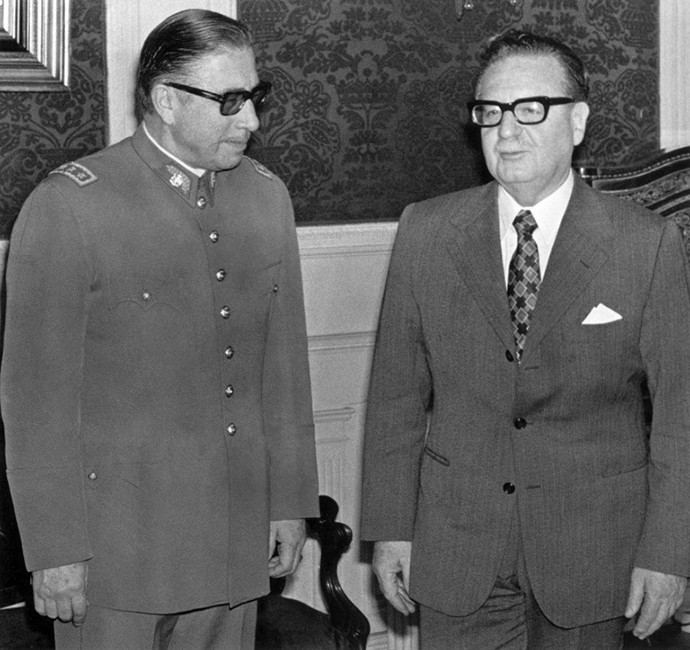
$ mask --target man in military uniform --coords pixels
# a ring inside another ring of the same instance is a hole
[[[298,564],[304,540],[304,518],[317,515],[317,482],[302,287],[292,207],[285,185],[262,166],[243,155],[250,136],[259,126],[256,112],[271,86],[258,78],[247,29],[240,23],[213,12],[189,9],[167,18],[149,35],[142,49],[137,78],[137,109],[144,120],[132,138],[56,170],[31,194],[14,228],[7,274],[8,303],[1,388],[2,412],[7,432],[8,472],[28,570],[33,572],[35,607],[55,620],[56,644],[60,648],[241,648],[254,646],[255,599],[268,591],[268,577],[290,574]]]

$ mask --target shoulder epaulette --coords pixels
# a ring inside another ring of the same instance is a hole
[[[274,177],[273,173],[270,171],[263,165],[249,156],[245,156],[252,164],[255,168],[256,172],[272,180]]]
[[[51,174],[56,173],[64,175],[72,180],[81,187],[88,185],[98,180],[98,177],[90,170],[82,164],[75,162],[68,162],[50,172]]]

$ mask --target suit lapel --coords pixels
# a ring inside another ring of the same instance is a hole
[[[457,269],[461,281],[465,284],[498,336],[508,349],[513,349],[514,341],[507,300],[500,246],[500,234],[497,207],[497,184],[489,183],[474,206],[465,204],[457,206],[454,214],[450,216],[450,223],[458,231],[448,240],[448,249]]]
[[[608,240],[612,237],[608,216],[601,206],[594,191],[577,178],[571,199],[558,232],[541,287],[524,349],[523,362],[537,348],[543,338],[597,274],[608,257],[606,250]]]

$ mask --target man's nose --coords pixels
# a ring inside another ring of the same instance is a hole
[[[500,137],[505,138],[513,137],[522,127],[517,120],[513,112],[509,110],[505,110],[502,115],[502,119],[498,126]]]
[[[252,132],[256,131],[259,127],[260,123],[253,103],[249,98],[236,115],[237,120],[236,124]]]

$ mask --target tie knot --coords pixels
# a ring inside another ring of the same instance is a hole
[[[521,210],[514,219],[513,224],[519,235],[531,235],[537,227],[537,224],[535,219],[530,210]]]

